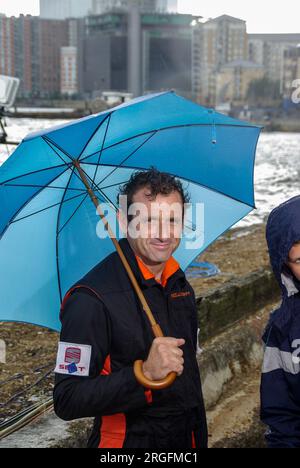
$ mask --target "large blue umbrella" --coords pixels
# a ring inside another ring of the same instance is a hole
[[[254,208],[253,173],[256,147],[261,127],[233,119],[191,102],[171,91],[142,97],[96,115],[27,136],[0,169],[0,298],[0,320],[26,322],[60,330],[59,309],[63,296],[73,284],[116,248],[109,237],[99,238],[99,217],[88,191],[89,186],[100,203],[107,203],[106,218],[112,227],[116,218],[116,202],[119,185],[125,183],[134,171],[154,166],[159,170],[176,175],[190,193],[192,206],[203,203],[204,229],[197,231],[191,210],[187,217],[183,239],[174,256],[183,270],[217,238]],[[186,242],[191,240],[191,234],[199,238],[192,248],[186,248]]]

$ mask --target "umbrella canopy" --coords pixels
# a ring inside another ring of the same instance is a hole
[[[171,91],[163,93],[141,97],[102,113],[27,136],[0,169],[0,286],[1,290],[0,320],[28,322],[58,330],[60,329],[59,314],[60,303],[67,289],[115,249],[110,238],[99,238],[99,216],[79,175],[78,162],[100,202],[107,204],[106,216],[111,226],[115,225],[118,187],[128,181],[133,171],[147,169],[151,166],[177,176],[191,195],[191,205],[202,204],[202,229],[197,229],[192,210],[188,211],[182,241],[174,256],[183,270],[217,238],[254,208],[253,174],[256,147],[261,127],[228,117],[189,101]],[[192,234],[199,238],[192,248],[186,248],[186,241],[190,241]]]

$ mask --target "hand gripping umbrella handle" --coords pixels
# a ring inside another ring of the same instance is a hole
[[[133,287],[137,294],[150,323],[155,337],[164,337],[163,333],[158,323],[157,324],[143,293],[124,254],[101,208],[100,202],[92,188],[90,178],[81,167],[79,160],[74,160],[73,163],[78,172],[81,179],[86,188],[91,200],[95,206],[98,214],[103,222],[106,229],[126,270]],[[156,381],[152,381],[145,376],[143,372],[143,361],[137,360],[134,364],[134,373],[138,382],[145,387],[153,390],[166,388],[172,384],[177,376],[177,372],[172,372],[165,377],[164,379]]]
[[[146,377],[143,372],[143,361],[141,360],[136,360],[134,364],[134,373],[137,380],[140,384],[149,389],[154,390],[160,390],[168,387],[172,385],[175,380],[177,375],[176,372],[172,372],[168,374],[165,378],[160,380],[154,381],[151,380]]]
[[[153,381],[149,379],[144,375],[143,370],[143,360],[136,360],[134,364],[134,373],[137,380],[140,384],[149,389],[154,390],[160,390],[168,387],[173,384],[177,376],[176,372],[172,372],[167,375],[164,379]],[[157,323],[152,326],[152,329],[155,337],[162,337],[164,336],[160,327]]]

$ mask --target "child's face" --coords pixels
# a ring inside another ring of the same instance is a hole
[[[289,253],[289,257],[288,259],[287,264],[294,275],[299,281],[300,279],[300,243],[297,243],[292,247]]]

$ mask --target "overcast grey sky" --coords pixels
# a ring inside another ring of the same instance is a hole
[[[183,13],[191,13],[198,14],[207,18],[227,14],[243,19],[247,21],[247,28],[249,33],[280,33],[289,32],[300,33],[300,1],[298,0],[234,0],[208,0],[204,1],[198,0],[178,0],[179,11]],[[39,14],[39,0],[0,0],[0,12],[10,15],[14,15],[18,16],[20,13]]]

